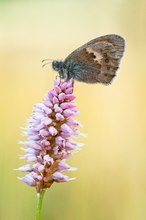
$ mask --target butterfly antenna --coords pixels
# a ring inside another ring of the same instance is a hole
[[[42,68],[49,64],[53,63],[52,62],[48,62],[44,64],[43,63]]]
[[[42,60],[42,68],[51,63],[52,63],[53,59],[46,59]],[[47,62],[46,63],[46,61],[47,61]]]
[[[43,58],[42,63],[46,61],[53,61],[55,59],[44,59]]]

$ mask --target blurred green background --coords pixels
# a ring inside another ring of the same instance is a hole
[[[88,85],[76,82],[75,87],[76,103],[80,112],[78,119],[83,125],[81,131],[87,134],[87,138],[79,139],[86,144],[81,151],[68,161],[72,165],[78,167],[79,171],[69,174],[78,178],[74,181],[62,184],[54,184],[50,190],[45,195],[42,213],[42,220],[89,220],[93,219],[102,220],[146,220],[146,214],[146,64],[146,0],[140,0],[73,0],[36,0],[32,1],[0,0],[0,99],[1,105],[0,112],[0,140],[1,144],[0,163],[1,170],[0,175],[0,220],[33,220],[36,203],[35,189],[27,186],[16,178],[22,174],[13,170],[25,163],[17,158],[21,152],[17,141],[22,140],[20,133],[20,126],[25,127],[27,119],[30,115],[34,104],[40,102],[48,89],[52,89],[56,73],[52,71],[51,66],[42,69],[41,60],[45,58],[63,59],[75,49],[93,38],[106,34],[113,33],[122,35],[126,41],[126,51],[116,78],[111,86],[95,85]]]

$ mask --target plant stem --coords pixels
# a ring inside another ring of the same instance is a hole
[[[36,216],[36,220],[40,220],[41,219],[41,215],[42,203],[45,191],[46,190],[43,190],[39,193],[37,193],[37,205]]]

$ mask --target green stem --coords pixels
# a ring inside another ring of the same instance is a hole
[[[36,220],[40,220],[41,219],[41,215],[42,203],[45,191],[44,189],[43,191],[42,191],[39,193],[37,193],[37,205],[36,216]]]

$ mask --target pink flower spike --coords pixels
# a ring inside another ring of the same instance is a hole
[[[37,193],[47,189],[55,182],[65,182],[76,179],[74,178],[70,178],[62,173],[69,171],[76,170],[76,168],[72,167],[66,163],[66,159],[70,158],[79,148],[78,144],[74,141],[71,138],[80,134],[78,130],[80,124],[73,118],[79,113],[74,102],[75,96],[72,95],[74,85],[72,81],[67,82],[63,81],[59,82],[54,80],[54,89],[50,90],[44,98],[42,103],[37,104],[33,107],[33,111],[31,116],[28,121],[28,124],[25,130],[26,141],[20,142],[27,147],[23,149],[24,155],[20,158],[25,160],[29,163],[17,169],[22,172],[27,172],[28,174],[24,176],[21,180],[28,185],[36,188]]]

